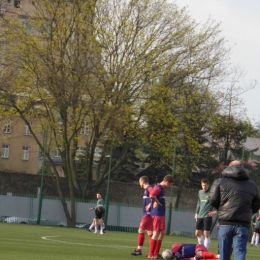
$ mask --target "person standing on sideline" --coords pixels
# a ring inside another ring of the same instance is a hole
[[[198,243],[205,246],[208,250],[209,249],[210,243],[210,232],[212,224],[212,216],[217,213],[215,212],[217,211],[213,211],[213,207],[210,205],[209,200],[209,195],[210,191],[209,186],[209,180],[205,178],[201,179],[201,184],[202,190],[199,191],[198,196],[198,200],[196,208],[195,216],[196,224],[196,229],[195,234],[198,240]],[[204,231],[204,238],[202,232],[202,231]]]
[[[151,207],[152,202],[151,204],[150,194],[153,188],[149,184],[149,180],[147,176],[143,176],[139,178],[139,183],[140,187],[144,189],[143,200],[143,214],[139,227],[138,232],[137,245],[137,249],[133,250],[135,251],[130,254],[136,256],[141,256],[142,254],[142,250],[145,239],[145,232],[146,230],[150,241],[152,237],[152,223],[153,225],[151,214],[150,215]]]
[[[97,200],[97,206],[99,205],[104,206],[104,201],[100,193],[98,193],[96,194]],[[86,228],[86,230],[90,232],[91,230],[95,225],[95,220],[97,216],[95,211],[95,217],[93,219],[92,223],[89,228]],[[88,210],[93,210],[96,208],[94,207],[93,207]],[[104,226],[103,231],[105,234],[105,228]]]
[[[153,202],[151,213],[153,221],[153,233],[152,238],[150,242],[150,246],[148,256],[148,258],[158,259],[162,258],[159,253],[161,247],[162,241],[165,235],[165,213],[166,209],[165,194],[165,188],[171,188],[174,183],[174,179],[173,179],[172,175],[166,175],[161,183],[158,183],[153,189],[150,195],[150,197]]]
[[[254,229],[253,234],[251,240],[251,245],[249,246],[254,246],[252,245],[258,246],[259,241],[260,225],[260,209],[258,209],[258,213],[255,213],[252,217],[252,219],[253,231]]]
[[[245,260],[247,251],[246,247],[249,236],[249,229],[253,212],[257,212],[260,207],[259,188],[253,181],[249,180],[249,172],[241,165],[240,161],[232,161],[227,168],[223,170],[221,177],[213,182],[210,192],[210,204],[218,210],[219,227],[218,238],[220,258],[222,260],[230,260],[233,248],[234,260]]]

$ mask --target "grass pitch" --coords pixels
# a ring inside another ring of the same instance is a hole
[[[137,234],[124,232],[108,231],[103,235],[88,232],[84,229],[59,227],[55,227],[21,224],[0,223],[0,257],[4,260],[57,260],[100,260],[104,259],[109,260],[114,260],[118,259],[131,260],[138,258],[139,260],[144,259],[148,251],[148,239],[146,238],[145,244],[143,250],[143,256],[134,257],[130,253],[135,249],[137,241]],[[162,249],[171,248],[172,243],[181,242],[190,243],[194,243],[198,242],[195,238],[171,236],[166,236],[163,241]],[[249,243],[248,246],[247,260],[260,260],[260,248],[256,247],[249,247]],[[217,252],[217,240],[212,239],[210,251]]]

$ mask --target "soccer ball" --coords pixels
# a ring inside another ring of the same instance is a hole
[[[163,260],[164,259],[172,259],[172,251],[168,249],[165,249],[162,253]]]

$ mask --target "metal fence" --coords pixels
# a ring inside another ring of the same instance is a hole
[[[0,221],[24,223],[36,224],[38,205],[38,197],[34,195],[30,196],[26,195],[6,193],[8,194],[0,194]],[[106,230],[137,232],[140,220],[142,216],[142,205],[130,205],[110,202],[108,214],[107,226]],[[51,225],[66,226],[67,224],[66,219],[61,202],[58,197],[44,197],[42,203],[41,218],[40,225]],[[194,236],[195,225],[194,214],[194,210],[189,211],[180,209],[178,210],[172,210],[170,225],[170,231],[172,235],[187,236]],[[88,209],[96,205],[96,201],[90,200],[75,199],[76,211],[76,217],[77,227],[88,227],[92,221],[94,216],[94,212]],[[211,238],[217,237],[217,231],[214,227]],[[67,204],[70,211],[70,204],[68,199]],[[166,215],[166,221],[168,224],[167,214]]]

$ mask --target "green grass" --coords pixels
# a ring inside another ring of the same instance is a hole
[[[35,225],[21,224],[0,223],[0,253],[1,259],[6,260],[66,260],[80,259],[81,260],[100,260],[104,259],[108,260],[117,259],[132,260],[137,258],[130,254],[136,246],[137,234],[124,232],[108,231],[103,235],[90,233],[84,229],[72,228],[39,226]],[[171,248],[172,243],[178,242],[193,243],[197,242],[195,238],[188,237],[166,236],[163,241],[162,249]],[[260,256],[260,248],[248,246],[247,260],[259,260]],[[210,251],[217,253],[217,240],[212,239]],[[148,239],[146,239],[143,251],[144,256],[137,259],[144,259],[148,251]]]

